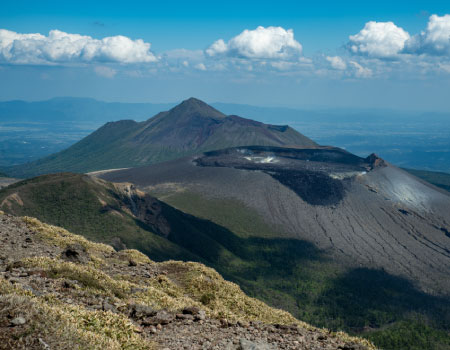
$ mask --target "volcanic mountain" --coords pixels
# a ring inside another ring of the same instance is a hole
[[[450,313],[450,197],[449,193],[425,182],[371,154],[368,158],[361,158],[338,148],[328,147],[303,149],[267,146],[246,146],[214,151],[146,167],[115,171],[99,175],[106,180],[117,182],[126,181],[185,212],[218,224],[249,241],[264,241],[267,246],[266,257],[271,256],[272,272],[277,271],[278,275],[265,276],[262,269],[254,275],[255,282],[241,284],[255,294],[260,293],[258,289],[283,291],[284,302],[277,301],[286,309],[296,309],[300,317],[331,328],[342,327],[350,331],[384,327],[378,345],[391,349],[394,343],[386,340],[390,331],[396,334],[401,324],[408,323],[405,329],[418,326],[416,317],[411,318],[410,312],[425,312],[425,319],[433,319],[449,331]],[[292,244],[292,250],[285,249],[283,254],[270,253],[270,246],[281,240]],[[295,242],[303,244],[304,249],[294,250]],[[433,306],[439,305],[440,312]],[[403,345],[399,348],[413,348]]]
[[[269,125],[232,115],[227,116],[198,99],[191,98],[166,112],[162,112],[143,122],[136,122],[132,120],[125,120],[107,123],[96,131],[67,149],[63,151],[33,162],[11,168],[9,174],[19,177],[27,177],[47,173],[64,171],[83,172],[114,168],[122,168],[146,165],[206,151],[238,146],[254,145],[316,147],[316,143],[288,126]]]
[[[257,212],[269,226],[276,227],[288,237],[306,240],[342,261],[349,261],[358,266],[384,269],[391,273],[409,278],[428,290],[442,293],[450,290],[450,198],[447,192],[428,184],[372,155],[364,159],[337,148],[296,149],[258,146],[248,146],[208,152],[198,157],[189,157],[153,166],[117,171],[104,174],[103,178],[116,182],[129,181],[152,193],[164,192],[164,198],[170,203],[188,193],[204,197],[206,201],[216,198],[232,199]],[[186,204],[180,208],[196,215],[195,208]]]

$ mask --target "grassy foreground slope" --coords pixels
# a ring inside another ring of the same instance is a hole
[[[294,318],[287,312],[272,308],[260,301],[246,296],[236,284],[224,280],[217,272],[201,264],[172,261],[156,263],[134,249],[117,252],[110,246],[91,242],[80,236],[74,235],[61,228],[44,224],[33,218],[11,218],[0,212],[2,223],[1,238],[10,237],[23,242],[20,248],[8,243],[4,247],[0,264],[7,271],[0,278],[0,347],[11,349],[40,349],[44,348],[59,349],[152,349],[157,348],[148,329],[138,324],[136,310],[147,312],[164,309],[170,312],[179,312],[185,308],[199,307],[205,311],[206,317],[212,319],[225,318],[231,322],[246,322],[255,321],[291,325],[321,335],[326,333]],[[326,334],[338,344],[348,342],[370,348],[374,347],[366,341],[350,337],[343,333]],[[77,249],[81,255],[76,259],[66,254],[67,249]],[[9,276],[16,271],[22,271],[18,281]],[[99,302],[103,309],[95,307]]]

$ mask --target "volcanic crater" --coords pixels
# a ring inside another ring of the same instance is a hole
[[[350,182],[356,176],[361,176],[371,169],[373,163],[366,159],[356,156],[341,149],[334,148],[301,149],[261,146],[248,146],[208,152],[204,153],[201,157],[195,159],[194,163],[199,166],[206,167],[225,167],[244,170],[262,171],[292,190],[306,202],[313,205],[336,205],[344,198],[346,183]]]

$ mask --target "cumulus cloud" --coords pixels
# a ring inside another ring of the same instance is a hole
[[[228,46],[224,41],[223,39],[220,39],[216,41],[206,50],[206,54],[210,56],[216,56],[226,54],[228,51]]]
[[[246,30],[229,40],[227,43],[222,39],[216,41],[205,51],[208,56],[213,57],[228,56],[249,59],[277,59],[288,60],[300,57],[302,50],[302,45],[294,39],[294,34],[292,29],[286,30],[281,27],[264,27],[260,26],[253,30]]]
[[[405,52],[411,53],[435,55],[450,55],[450,15],[448,14],[443,16],[431,15],[426,30],[417,35],[413,36],[406,44]]]
[[[347,64],[345,62],[341,57],[337,56],[332,56],[334,57],[327,56],[326,59],[334,69],[340,70],[344,70],[347,68]]]
[[[379,58],[394,58],[404,49],[406,41],[410,39],[409,33],[397,26],[392,22],[379,22],[371,21],[366,23],[363,29],[358,33],[349,37],[350,40],[347,46],[350,51],[354,54],[362,55]]]
[[[140,39],[134,40],[124,36],[118,36],[106,37],[102,39],[95,39],[89,36],[85,36],[77,34],[71,34],[56,30],[50,31],[48,37],[38,33],[26,34],[22,34],[0,28],[0,62],[16,64],[52,64],[86,62],[93,62],[143,63],[157,61],[156,57],[150,50],[150,43],[147,43]]]

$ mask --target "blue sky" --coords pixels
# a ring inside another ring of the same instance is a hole
[[[131,1],[42,1],[17,1],[0,4],[0,28],[5,30],[0,37],[0,100],[16,99],[37,100],[63,95],[92,97],[107,100],[161,102],[176,101],[192,96],[214,101],[305,107],[384,107],[400,109],[450,110],[450,38],[450,3],[446,1],[258,1],[229,1],[225,2],[199,1],[143,2]],[[42,34],[40,38],[25,36],[32,33]],[[123,39],[103,39],[118,36]]]

